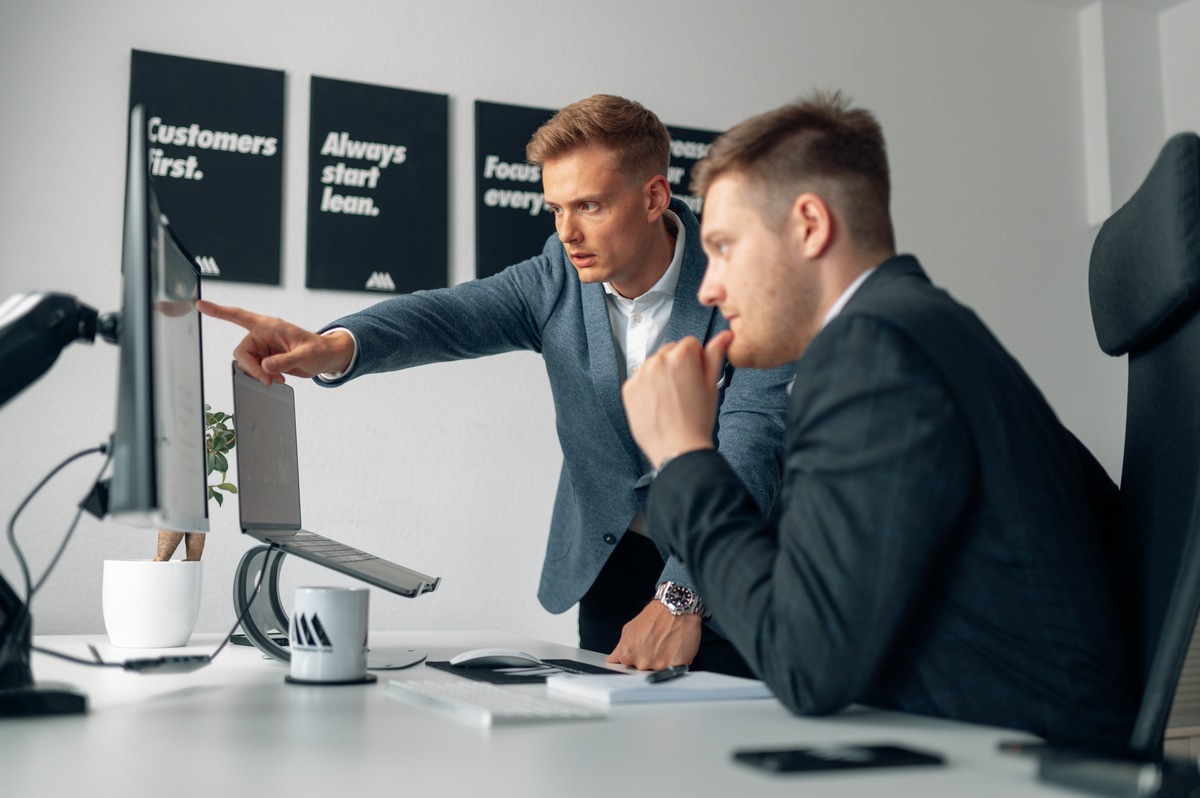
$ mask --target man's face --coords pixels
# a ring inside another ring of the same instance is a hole
[[[735,335],[726,357],[737,367],[767,368],[781,365],[797,358],[816,330],[819,298],[811,267],[788,245],[788,229],[774,230],[764,222],[755,187],[739,174],[728,174],[718,177],[707,190],[702,223],[702,241],[708,257],[708,267],[698,295],[702,304],[719,307]]]
[[[579,149],[545,162],[542,171],[545,202],[554,214],[558,236],[583,283],[610,282],[623,294],[621,287],[641,285],[643,273],[656,266],[648,263],[651,238],[650,200],[645,186],[632,176],[622,173],[617,158],[608,150],[599,145]]]

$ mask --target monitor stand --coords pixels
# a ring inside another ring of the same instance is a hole
[[[289,618],[281,603],[279,595],[279,573],[286,553],[268,546],[257,546],[247,551],[239,562],[234,579],[233,592],[235,610],[242,619],[241,629],[247,639],[265,655],[285,664],[290,663],[290,652],[287,646]],[[399,669],[418,664],[426,659],[426,652],[419,649],[373,649],[369,647],[367,653],[367,670]],[[260,571],[263,581],[257,596],[250,603]]]
[[[61,683],[35,683],[30,665],[32,639],[31,634],[31,617],[27,610],[27,604],[20,599],[4,578],[0,575],[0,718],[7,717],[87,713],[87,696],[69,685]]]

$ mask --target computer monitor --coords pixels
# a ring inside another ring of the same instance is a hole
[[[120,347],[115,431],[113,441],[113,472],[109,486],[108,509],[113,520],[131,525],[180,531],[205,532],[209,527],[208,515],[201,329],[201,319],[195,304],[200,296],[200,274],[191,255],[174,234],[158,203],[147,165],[147,133],[144,108],[138,104],[130,113],[122,266],[123,291],[118,343]]]

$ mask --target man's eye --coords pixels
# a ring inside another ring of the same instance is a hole
[[[579,204],[580,210],[587,212],[591,212],[598,209],[598,203],[592,202],[584,202]]]
[[[728,242],[718,242],[714,248],[719,255],[724,256],[728,254],[729,250],[729,246]]]

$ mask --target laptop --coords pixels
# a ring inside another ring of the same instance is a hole
[[[441,578],[426,575],[312,532],[302,529],[294,389],[285,383],[267,386],[243,373],[236,363],[232,364],[234,417],[240,524],[242,532],[266,543],[273,543],[284,552],[310,561],[405,597],[414,597],[436,589]]]

